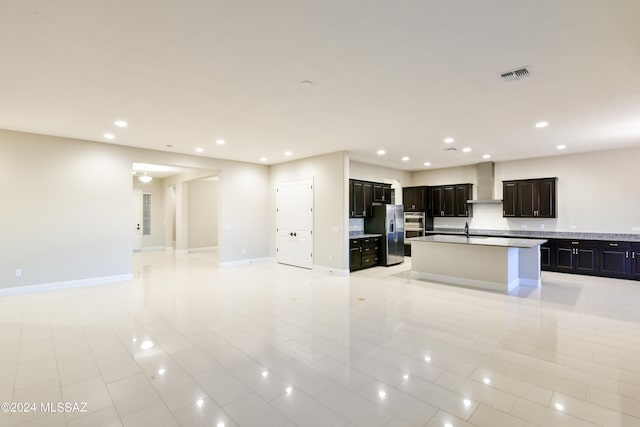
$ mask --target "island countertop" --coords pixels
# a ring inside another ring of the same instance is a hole
[[[430,235],[405,239],[405,242],[411,243],[418,242],[447,243],[473,245],[507,247],[522,248],[531,248],[540,245],[548,241],[545,239],[509,238],[510,237],[492,237],[470,236],[468,239],[466,236],[454,235]]]

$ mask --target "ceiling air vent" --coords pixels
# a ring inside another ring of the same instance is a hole
[[[508,81],[519,80],[524,78],[530,76],[531,73],[527,67],[524,67],[519,69],[503,73],[500,75],[503,81]]]

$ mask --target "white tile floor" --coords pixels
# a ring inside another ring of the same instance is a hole
[[[508,295],[441,285],[410,279],[410,262],[394,267],[363,270],[347,278],[269,263],[229,268],[216,268],[213,253],[172,256],[164,253],[135,253],[135,280],[125,283],[0,298],[0,402],[37,403],[35,413],[0,413],[0,426],[290,426],[426,426],[430,427],[599,426],[640,426],[640,282],[543,273],[543,288],[520,288]],[[41,410],[41,402],[87,402],[87,413],[54,413]]]

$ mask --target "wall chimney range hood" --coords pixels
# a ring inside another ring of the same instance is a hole
[[[497,204],[502,203],[502,199],[495,199],[495,166],[494,162],[484,162],[477,165],[477,199],[467,201],[468,203],[481,204]]]

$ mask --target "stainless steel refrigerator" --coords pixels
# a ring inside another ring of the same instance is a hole
[[[365,232],[382,234],[382,242],[381,265],[390,266],[404,262],[404,213],[402,205],[388,205],[373,206],[373,217],[365,219]]]

